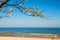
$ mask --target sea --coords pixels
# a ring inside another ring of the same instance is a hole
[[[60,36],[60,28],[0,28],[0,33],[4,33],[6,34],[11,33],[15,36],[24,36],[29,37],[27,36],[32,37],[42,37],[43,34],[46,38],[48,34],[49,38],[52,34],[57,35],[59,38]],[[0,35],[1,35],[2,34],[0,34]]]

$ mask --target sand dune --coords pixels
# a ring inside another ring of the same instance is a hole
[[[0,40],[53,40],[50,38],[33,38],[21,37],[1,37],[0,35]],[[52,39],[55,40],[60,40],[60,38],[58,39]]]

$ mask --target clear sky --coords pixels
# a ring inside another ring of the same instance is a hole
[[[13,17],[5,18],[0,19],[0,27],[60,27],[60,0],[27,0],[29,1],[25,4],[23,5],[27,7],[31,7],[38,6],[39,7],[38,11],[45,10],[45,12],[41,13],[44,15],[50,19],[51,20],[42,19],[44,18],[34,17],[28,16],[23,14],[19,12],[15,12]],[[14,0],[11,1],[13,2]]]

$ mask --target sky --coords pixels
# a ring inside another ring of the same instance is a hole
[[[47,28],[51,27],[56,28],[60,27],[60,0],[28,0],[28,2],[23,5],[26,7],[35,7],[36,6],[37,8],[37,5],[39,9],[38,10],[39,12],[43,10],[45,10],[45,11],[41,13],[46,16],[46,17],[50,19],[51,20],[47,20],[43,18],[38,17],[34,17],[25,15],[20,12],[16,11],[18,12],[14,12],[14,16],[6,18],[4,18],[0,19],[0,27],[4,27],[2,28],[7,27],[12,27],[10,28],[15,27],[45,27],[43,28],[49,27]],[[13,2],[15,0],[10,0]],[[17,0],[19,1],[21,0]],[[0,11],[0,13],[1,13],[1,12]]]

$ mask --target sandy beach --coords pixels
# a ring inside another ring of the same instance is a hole
[[[33,38],[21,37],[3,37],[5,36],[1,37],[0,35],[0,40],[52,40],[51,38]],[[56,39],[53,40],[56,40],[60,40],[60,38]]]

